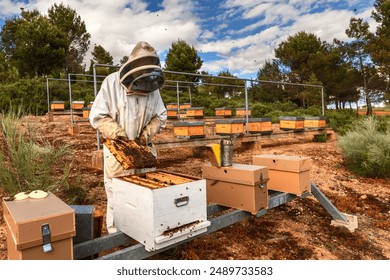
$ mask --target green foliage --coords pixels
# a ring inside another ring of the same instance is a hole
[[[19,192],[26,192],[38,189],[47,191],[58,192],[65,192],[70,189],[68,180],[70,167],[70,161],[67,157],[69,154],[69,149],[66,145],[62,145],[55,147],[48,142],[38,133],[36,128],[28,122],[23,122],[22,113],[21,108],[17,111],[12,109],[7,113],[2,115],[0,119],[0,140],[1,145],[0,154],[0,164],[2,167],[0,170],[0,187],[4,189],[7,194],[11,196]]]
[[[356,125],[343,136],[340,137],[339,144],[341,148],[347,164],[351,171],[361,176],[380,178],[390,178],[390,122],[387,118],[385,129],[380,127],[378,121],[375,117],[363,117]]]
[[[35,79],[28,79],[18,80],[17,82],[6,84],[0,84],[0,108],[5,111],[8,111],[12,107],[16,108],[21,107],[23,111],[30,112],[36,114],[40,114],[47,111],[47,100],[46,87],[43,79],[33,78]]]
[[[202,67],[203,61],[202,61],[194,47],[185,42],[184,40],[179,39],[175,42],[173,42],[167,54],[165,62],[165,70],[170,71],[192,73],[198,73],[199,69]],[[175,75],[171,74],[166,74],[166,78],[170,80],[176,80],[189,81],[193,82],[198,80],[196,77],[192,76]]]
[[[20,75],[27,77],[36,77],[42,75],[46,75],[57,69],[61,69],[65,61],[66,51],[66,34],[62,33],[59,29],[52,25],[47,18],[41,15],[37,10],[31,11],[22,11],[21,18],[7,19],[1,31],[1,44],[7,59],[13,65],[18,68]]]
[[[324,113],[327,118],[327,125],[340,135],[344,135],[347,131],[354,127],[358,117],[357,116],[356,112],[352,110],[328,110]]]
[[[48,9],[48,18],[50,22],[60,30],[64,34],[66,34],[67,42],[65,65],[64,67],[67,73],[79,73],[83,71],[85,67],[84,68],[83,62],[84,56],[88,50],[90,42],[91,35],[87,32],[85,23],[84,22],[74,9],[69,6],[64,7],[66,6],[62,3],[58,5],[56,3]]]

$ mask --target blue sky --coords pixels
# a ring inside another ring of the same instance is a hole
[[[369,22],[372,30],[375,30],[376,24],[370,17],[375,0],[348,0],[344,1],[334,0],[231,0],[161,0],[153,1],[131,0],[62,0],[64,4],[76,10],[84,21],[91,36],[91,48],[96,44],[102,45],[114,58],[116,64],[125,55],[129,55],[136,42],[143,40],[148,42],[157,49],[163,64],[167,52],[174,41],[181,39],[194,46],[203,61],[202,69],[216,75],[219,71],[227,71],[239,77],[248,78],[255,78],[257,72],[266,61],[274,58],[274,50],[280,42],[301,31],[315,34],[323,41],[332,42],[334,38],[348,40],[345,31],[352,16],[362,17]],[[20,15],[20,8],[37,9],[45,15],[49,7],[62,1],[42,0],[24,1],[0,0],[0,25],[8,18]],[[86,58],[87,66],[89,66],[90,53]]]

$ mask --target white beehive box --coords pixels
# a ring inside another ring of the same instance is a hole
[[[191,237],[206,232],[210,223],[207,219],[206,182],[204,179],[199,179],[177,174],[170,173],[163,171],[157,171],[140,174],[116,178],[113,179],[114,189],[113,198],[115,227],[132,238],[145,245],[146,251],[155,251]]]

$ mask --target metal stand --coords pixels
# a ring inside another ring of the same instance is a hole
[[[149,252],[145,250],[143,245],[137,242],[137,244],[97,258],[101,260],[131,260],[144,259],[172,248],[192,240],[206,234],[214,232],[248,218],[255,217],[260,217],[266,214],[268,210],[286,203],[299,197],[293,194],[273,191],[269,191],[269,198],[268,209],[262,209],[254,215],[248,212],[217,205],[208,205],[207,212],[211,225],[208,227],[207,232],[168,246],[160,250]],[[102,251],[111,249],[135,241],[120,231],[116,233],[108,235],[78,244],[74,246],[74,259],[81,259],[88,256],[96,254]],[[305,198],[311,194],[313,195],[334,219],[331,224],[345,226],[351,230],[357,228],[357,217],[341,213],[318,188],[314,183],[311,183],[311,193],[306,193],[300,196],[300,198]]]

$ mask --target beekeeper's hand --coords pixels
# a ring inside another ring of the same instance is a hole
[[[127,136],[125,130],[116,122],[110,117],[106,117],[99,120],[97,127],[100,133],[102,133],[103,137],[109,139],[123,138],[127,138]]]
[[[145,146],[151,143],[151,139],[159,132],[161,124],[160,120],[156,117],[152,118],[148,125],[144,128],[139,137],[139,140],[140,144]]]

